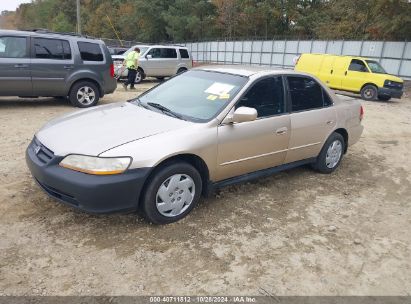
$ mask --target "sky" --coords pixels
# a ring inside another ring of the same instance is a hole
[[[32,1],[30,0],[0,0],[0,12],[6,10],[13,11],[22,3],[29,3]]]

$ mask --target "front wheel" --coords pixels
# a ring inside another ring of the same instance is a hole
[[[345,143],[344,139],[342,135],[334,132],[330,136],[325,143],[313,167],[313,168],[321,173],[325,173],[329,174],[336,170],[340,164],[345,150]]]
[[[155,224],[166,224],[178,221],[186,216],[195,206],[198,202],[202,191],[202,182],[200,174],[194,167],[187,163],[183,162],[175,162],[165,166],[156,171],[150,179],[147,187],[144,193],[140,208],[143,212],[144,216],[151,222]]]
[[[361,90],[361,95],[362,99],[369,101],[373,101],[377,100],[378,94],[378,90],[376,86],[372,85],[365,85]]]
[[[185,72],[188,70],[185,68],[179,68],[177,72],[177,74],[180,74]]]
[[[72,105],[76,107],[82,108],[86,108],[94,106],[98,103],[100,96],[99,91],[97,87],[94,83],[87,81],[81,81],[72,86],[69,95],[69,99]]]

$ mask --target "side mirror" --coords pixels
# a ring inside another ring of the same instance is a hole
[[[146,57],[145,55],[146,59],[152,59],[152,55],[146,55]]]
[[[256,109],[248,107],[239,107],[233,112],[228,114],[226,118],[224,119],[223,123],[238,123],[252,121],[256,120],[258,114]]]

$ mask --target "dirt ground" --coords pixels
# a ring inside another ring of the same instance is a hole
[[[411,295],[411,289],[411,89],[405,98],[388,102],[365,102],[365,130],[359,143],[350,148],[339,169],[333,175],[319,175],[306,166],[249,183],[225,188],[215,197],[202,200],[200,205],[184,220],[168,226],[152,226],[134,214],[122,214],[95,216],[76,211],[49,198],[33,181],[25,164],[24,152],[35,132],[49,119],[74,110],[67,102],[49,98],[39,99],[0,98],[0,295],[255,295]],[[135,96],[137,92],[125,92],[120,86],[114,94],[104,97],[101,104],[121,101]],[[142,92],[156,82],[146,82],[137,88]]]

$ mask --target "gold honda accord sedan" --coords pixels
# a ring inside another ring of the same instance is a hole
[[[174,222],[184,217],[195,207],[201,195],[206,195],[220,187],[264,176],[305,164],[311,164],[314,169],[322,173],[331,173],[338,167],[348,147],[358,141],[363,129],[361,124],[363,109],[358,101],[342,101],[315,77],[294,71],[238,66],[214,66],[194,69],[181,74],[151,89],[133,100],[77,111],[51,121],[36,133],[26,152],[26,160],[31,173],[42,189],[54,198],[76,208],[94,213],[103,213],[128,210],[140,210],[149,221],[159,225]]]

